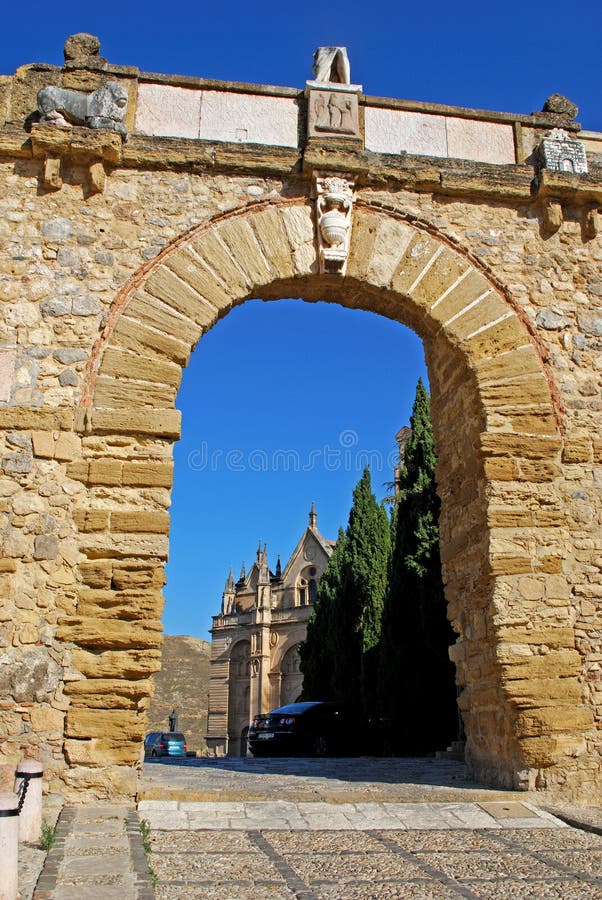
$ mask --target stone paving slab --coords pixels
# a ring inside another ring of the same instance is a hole
[[[154,897],[151,880],[141,839],[139,822],[133,808],[108,805],[103,806],[67,807],[62,810],[57,823],[55,843],[48,854],[33,893],[33,900],[103,900],[107,898],[123,900],[150,900]]]
[[[514,817],[509,817],[504,810],[488,803],[486,809],[477,803],[431,804],[392,803],[394,802],[342,804],[313,802],[295,803],[283,801],[225,803],[190,801],[164,806],[163,801],[145,800],[138,804],[139,817],[147,820],[152,829],[165,831],[226,829],[248,831],[265,829],[276,830],[342,830],[359,831],[375,829],[386,830],[413,829],[418,830],[524,828],[561,828],[568,827],[560,819],[532,805],[516,803],[513,808]]]

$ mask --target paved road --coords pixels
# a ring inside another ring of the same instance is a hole
[[[151,823],[151,866],[157,879],[156,896],[161,900],[188,898],[219,898],[225,900],[300,898],[307,900],[375,900],[467,897],[508,898],[602,898],[602,836],[572,829],[533,803],[533,795],[494,791],[468,781],[461,763],[435,760],[363,759],[339,760],[287,759],[265,760],[241,759],[156,763],[145,766],[138,815]]]
[[[249,758],[202,759],[191,758],[184,760],[164,758],[147,762],[144,767],[139,794],[140,799],[203,800],[267,800],[276,797],[296,802],[319,800],[334,802],[349,802],[370,800],[406,802],[503,800],[508,799],[529,800],[542,805],[545,794],[497,791],[466,779],[464,764],[453,760],[439,760],[428,758],[379,758],[361,757],[340,759],[290,758],[259,759]]]
[[[109,806],[65,808],[59,819],[57,843],[49,855],[34,895],[35,900],[175,900],[214,898],[221,900],[291,900],[379,900],[465,897],[469,898],[602,899],[602,834],[572,828],[533,802],[534,796],[493,791],[466,781],[461,764],[430,760],[294,760],[222,760],[155,763],[145,766],[138,809]],[[138,823],[142,818],[150,824],[149,862],[155,878],[154,894]],[[586,820],[591,827],[602,826],[602,810],[589,810]]]

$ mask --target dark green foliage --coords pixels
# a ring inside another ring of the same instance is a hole
[[[301,655],[304,699],[332,699],[351,704],[363,717],[375,719],[379,713],[384,721],[385,746],[390,753],[419,754],[445,748],[457,735],[458,725],[454,669],[447,652],[454,639],[446,614],[439,550],[439,500],[435,488],[435,455],[428,394],[419,380],[411,420],[412,433],[405,446],[396,501],[390,521],[372,493],[369,472],[366,468],[353,493],[353,504],[346,533],[340,531],[336,548],[322,577]]]
[[[317,595],[308,624],[306,639],[300,647],[300,668],[304,676],[302,698],[316,700],[330,700],[334,698],[331,682],[332,676],[332,661],[335,650],[336,629],[333,624],[334,604],[342,589],[342,562],[345,550],[345,532],[339,528],[338,540],[318,585]]]
[[[309,699],[333,699],[356,706],[363,699],[365,709],[374,699],[376,668],[374,660],[379,639],[390,548],[390,530],[386,512],[379,506],[371,489],[370,472],[366,468],[353,493],[353,504],[346,533],[340,532],[336,547],[320,581],[317,598],[308,627],[307,637],[301,649],[301,670],[304,674],[303,697]]]
[[[380,710],[389,727],[390,750],[402,753],[422,753],[444,748],[457,734],[456,696],[453,664],[449,661],[448,648],[453,642],[453,633],[447,619],[438,543],[439,500],[435,488],[435,456],[428,393],[419,380],[411,420],[412,433],[406,445],[393,524],[393,545],[389,587],[383,612],[379,672]]]
[[[357,704],[359,697],[364,714],[368,715],[375,698],[376,657],[381,628],[381,620],[387,583],[390,549],[390,529],[387,515],[372,493],[369,468],[366,468],[354,491],[346,537],[346,551],[344,557],[344,585],[341,614],[347,619],[349,633],[348,644],[354,653],[346,661],[344,653],[340,663],[334,667],[336,696],[342,701]]]

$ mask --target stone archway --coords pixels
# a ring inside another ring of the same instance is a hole
[[[201,335],[233,306],[249,298],[325,300],[382,314],[412,327],[424,340],[433,398],[432,405],[439,459],[438,480],[442,503],[441,544],[449,614],[458,636],[453,655],[462,691],[460,700],[468,738],[468,761],[472,774],[500,785],[520,787],[578,781],[575,756],[581,752],[593,716],[582,704],[581,661],[564,601],[561,552],[562,504],[556,488],[562,432],[560,411],[537,339],[494,277],[465,252],[423,224],[379,203],[357,202],[346,277],[318,274],[312,209],[305,197],[253,205],[220,217],[181,236],[135,275],[118,295],[93,353],[80,412],[84,454],[70,472],[88,486],[76,517],[85,558],[77,614],[64,617],[58,635],[73,645],[72,666],[85,677],[65,687],[72,701],[67,714],[65,751],[72,767],[96,767],[99,779],[112,766],[125,773],[137,765],[152,671],[158,666],[164,561],[167,556],[169,522],[164,492],[172,486],[171,444],[179,435],[179,414],[173,407],[183,368]]]

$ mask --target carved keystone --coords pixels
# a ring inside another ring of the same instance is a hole
[[[339,274],[344,276],[349,252],[353,203],[355,198],[354,191],[355,181],[350,177],[342,177],[315,173],[314,189],[320,269],[321,273]]]

